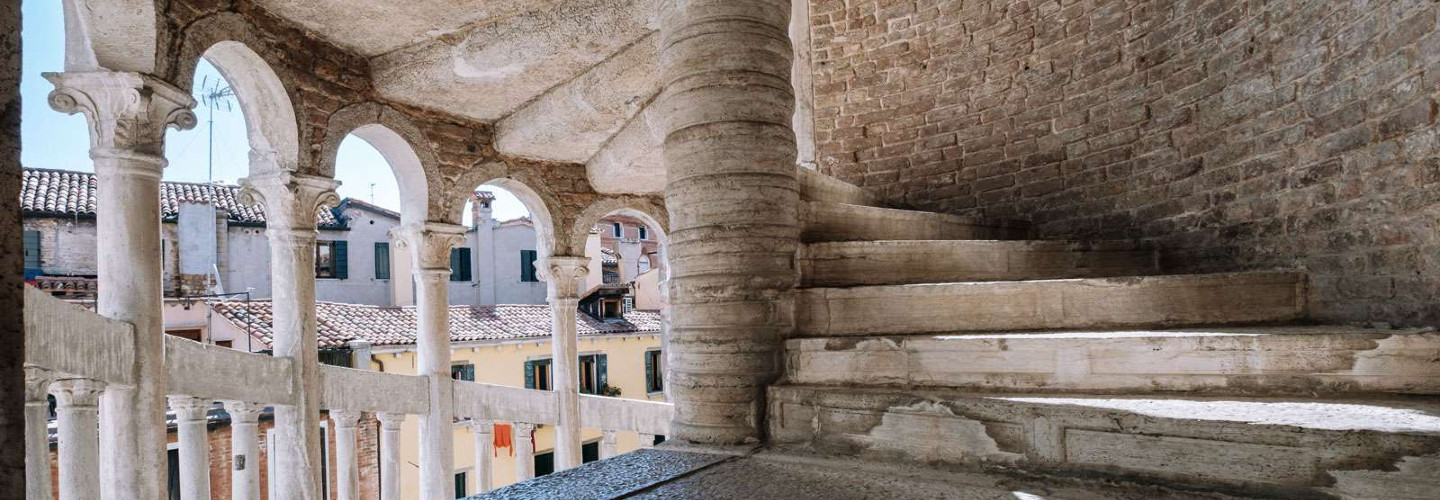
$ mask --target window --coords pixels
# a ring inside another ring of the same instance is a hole
[[[648,234],[647,227],[643,226],[638,226],[638,236],[640,240],[648,240]]]
[[[41,258],[41,233],[38,231],[23,231],[23,238],[24,269],[27,271],[38,271],[42,267]]]
[[[650,260],[651,256],[647,255],[641,257],[638,261],[639,272],[642,273],[649,271],[652,267]]]
[[[471,249],[467,248],[452,248],[450,258],[450,281],[468,282],[472,280],[471,263]]]
[[[537,269],[535,263],[538,257],[536,250],[520,250],[521,268],[521,282],[538,282]]]
[[[582,463],[587,463],[599,460],[599,441],[584,443],[582,445]]]
[[[534,456],[534,476],[538,477],[552,473],[554,470],[554,451],[550,452],[540,453]]]
[[[662,351],[658,349],[654,349],[645,351],[646,393],[656,393],[663,392],[663,360]]]
[[[634,309],[634,298],[629,296],[623,297],[623,313],[631,313]]]
[[[623,227],[621,223],[617,222],[612,223],[612,232],[614,237],[619,238],[623,238]]]
[[[605,395],[605,391],[608,387],[607,372],[607,356],[603,354],[593,354],[579,356],[579,392],[583,394],[600,395]]]
[[[601,301],[601,319],[623,319],[622,310],[623,306],[622,301],[613,299],[605,299]]]
[[[455,483],[456,499],[461,499],[467,496],[467,492],[468,476],[467,472],[460,472],[455,475]]]
[[[315,258],[316,278],[347,279],[348,260],[346,255],[347,251],[347,241],[321,241],[317,242]]]
[[[475,378],[474,364],[466,363],[464,364],[452,364],[451,371],[452,379],[457,380],[474,382]]]
[[[168,478],[168,485],[167,487],[169,500],[181,500],[180,485],[179,456],[179,452],[178,447],[168,449],[166,454],[167,458]]]
[[[551,390],[551,359],[538,359],[525,362],[525,388],[529,389],[546,390]]]
[[[390,255],[388,242],[374,242],[374,278],[378,280],[385,279],[390,279]]]

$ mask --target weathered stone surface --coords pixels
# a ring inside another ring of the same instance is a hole
[[[882,285],[974,281],[1069,278],[1155,274],[1158,270],[1156,252],[1129,242],[1022,241],[967,240],[917,240],[913,241],[865,241],[808,243],[802,247],[799,259],[803,286],[836,286]]]
[[[20,152],[20,129],[21,7],[16,1],[0,6],[0,307],[9,312],[0,321],[0,351],[11,355],[0,357],[0,449],[20,450],[26,447],[25,429],[26,423],[23,355],[26,348],[23,321],[25,306],[23,295],[24,261],[19,203],[21,175]],[[0,491],[49,491],[45,490],[25,490],[25,453],[12,452],[0,457]]]
[[[1020,239],[1028,236],[1029,226],[1025,222],[1009,220],[990,220],[936,213],[824,202],[804,202],[802,238],[806,241],[913,240],[978,239]]]
[[[869,206],[882,206],[875,196],[858,187],[812,169],[801,166],[797,168],[802,200],[807,201]]]

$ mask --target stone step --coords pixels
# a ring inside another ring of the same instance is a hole
[[[1391,469],[1403,457],[1423,456],[1440,450],[1440,402],[1433,398],[1337,400],[1253,398],[1140,397],[993,395],[945,391],[911,391],[788,385],[769,387],[769,435],[774,447],[873,460],[894,460],[943,466],[954,464],[1019,468],[1049,474],[1107,477],[1239,494],[1289,498],[1333,498],[1325,489],[1346,471]],[[1432,491],[1440,491],[1440,477],[1410,477]],[[1414,484],[1404,484],[1405,492],[1417,489]]]
[[[1141,331],[1081,331],[790,339],[786,344],[786,381],[801,384],[948,388],[991,391],[1100,392],[1192,392],[1259,395],[1374,392],[1440,395],[1440,334],[1433,329],[1384,330],[1342,326],[1279,326],[1275,327],[1228,327]]]
[[[1034,240],[997,241],[992,240],[891,240],[810,243],[803,246],[800,255],[802,286],[839,287],[973,281],[1044,279],[1156,274],[1159,270],[1156,252],[1131,242],[1038,241]]]
[[[826,241],[862,241],[893,240],[1022,239],[1028,236],[1029,224],[1021,221],[991,220],[945,214],[838,203],[811,201],[804,204],[802,240],[807,242]]]
[[[797,166],[799,183],[802,200],[878,207],[883,205],[877,198],[859,187],[811,169],[801,166]]]
[[[1146,328],[1175,327],[1195,325],[1277,323],[1301,319],[1305,310],[1304,275],[1294,272],[1263,272],[1025,281],[977,282],[799,289],[796,296],[796,337],[862,336],[979,331]]]

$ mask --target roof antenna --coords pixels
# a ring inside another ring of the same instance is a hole
[[[370,183],[369,186],[370,193],[369,200],[371,204],[375,204],[375,193],[374,188],[376,185],[376,183]]]
[[[234,97],[234,92],[223,79],[219,78],[212,82],[206,74],[202,79],[201,92],[201,99],[205,107],[210,110],[208,120],[209,133],[208,172],[208,182],[214,182],[213,176],[214,118],[216,110],[228,112],[232,110],[230,98]]]

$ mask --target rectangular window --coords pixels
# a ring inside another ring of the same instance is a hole
[[[599,441],[582,444],[582,463],[587,463],[599,460]]]
[[[663,392],[663,360],[662,351],[658,349],[654,349],[645,351],[646,393],[656,393]]]
[[[23,238],[24,269],[27,271],[38,270],[42,268],[41,257],[41,233],[38,231],[23,231]]]
[[[467,248],[454,248],[451,250],[450,263],[450,281],[464,282],[468,282],[472,280],[471,263],[471,249]]]
[[[629,313],[633,311],[634,307],[634,298],[628,296],[623,298],[623,313]]]
[[[390,255],[388,242],[374,242],[374,278],[378,280],[385,279],[390,279]]]
[[[534,457],[534,473],[535,477],[547,475],[554,472],[554,452],[537,453]]]
[[[347,258],[346,253],[347,241],[320,241],[316,243],[315,266],[317,278],[347,279]]]
[[[646,226],[639,226],[638,229],[639,240],[648,240],[648,232]]]
[[[551,359],[538,359],[525,362],[525,388],[529,389],[544,390],[551,390]]]
[[[535,263],[538,258],[537,250],[520,250],[521,282],[538,282],[537,268]]]
[[[606,354],[594,354],[579,356],[579,392],[584,394],[599,395],[607,395],[607,358]]]
[[[453,364],[451,368],[452,379],[457,380],[474,382],[475,378],[475,374],[474,365],[469,363],[463,364]]]
[[[460,472],[455,475],[455,481],[456,499],[462,499],[467,496],[468,476],[467,472]]]
[[[621,223],[617,222],[612,223],[612,232],[614,237],[619,238],[623,238],[623,227]]]
[[[179,452],[178,447],[168,449],[166,454],[167,458],[168,478],[168,500],[181,500],[180,485],[179,456]]]

